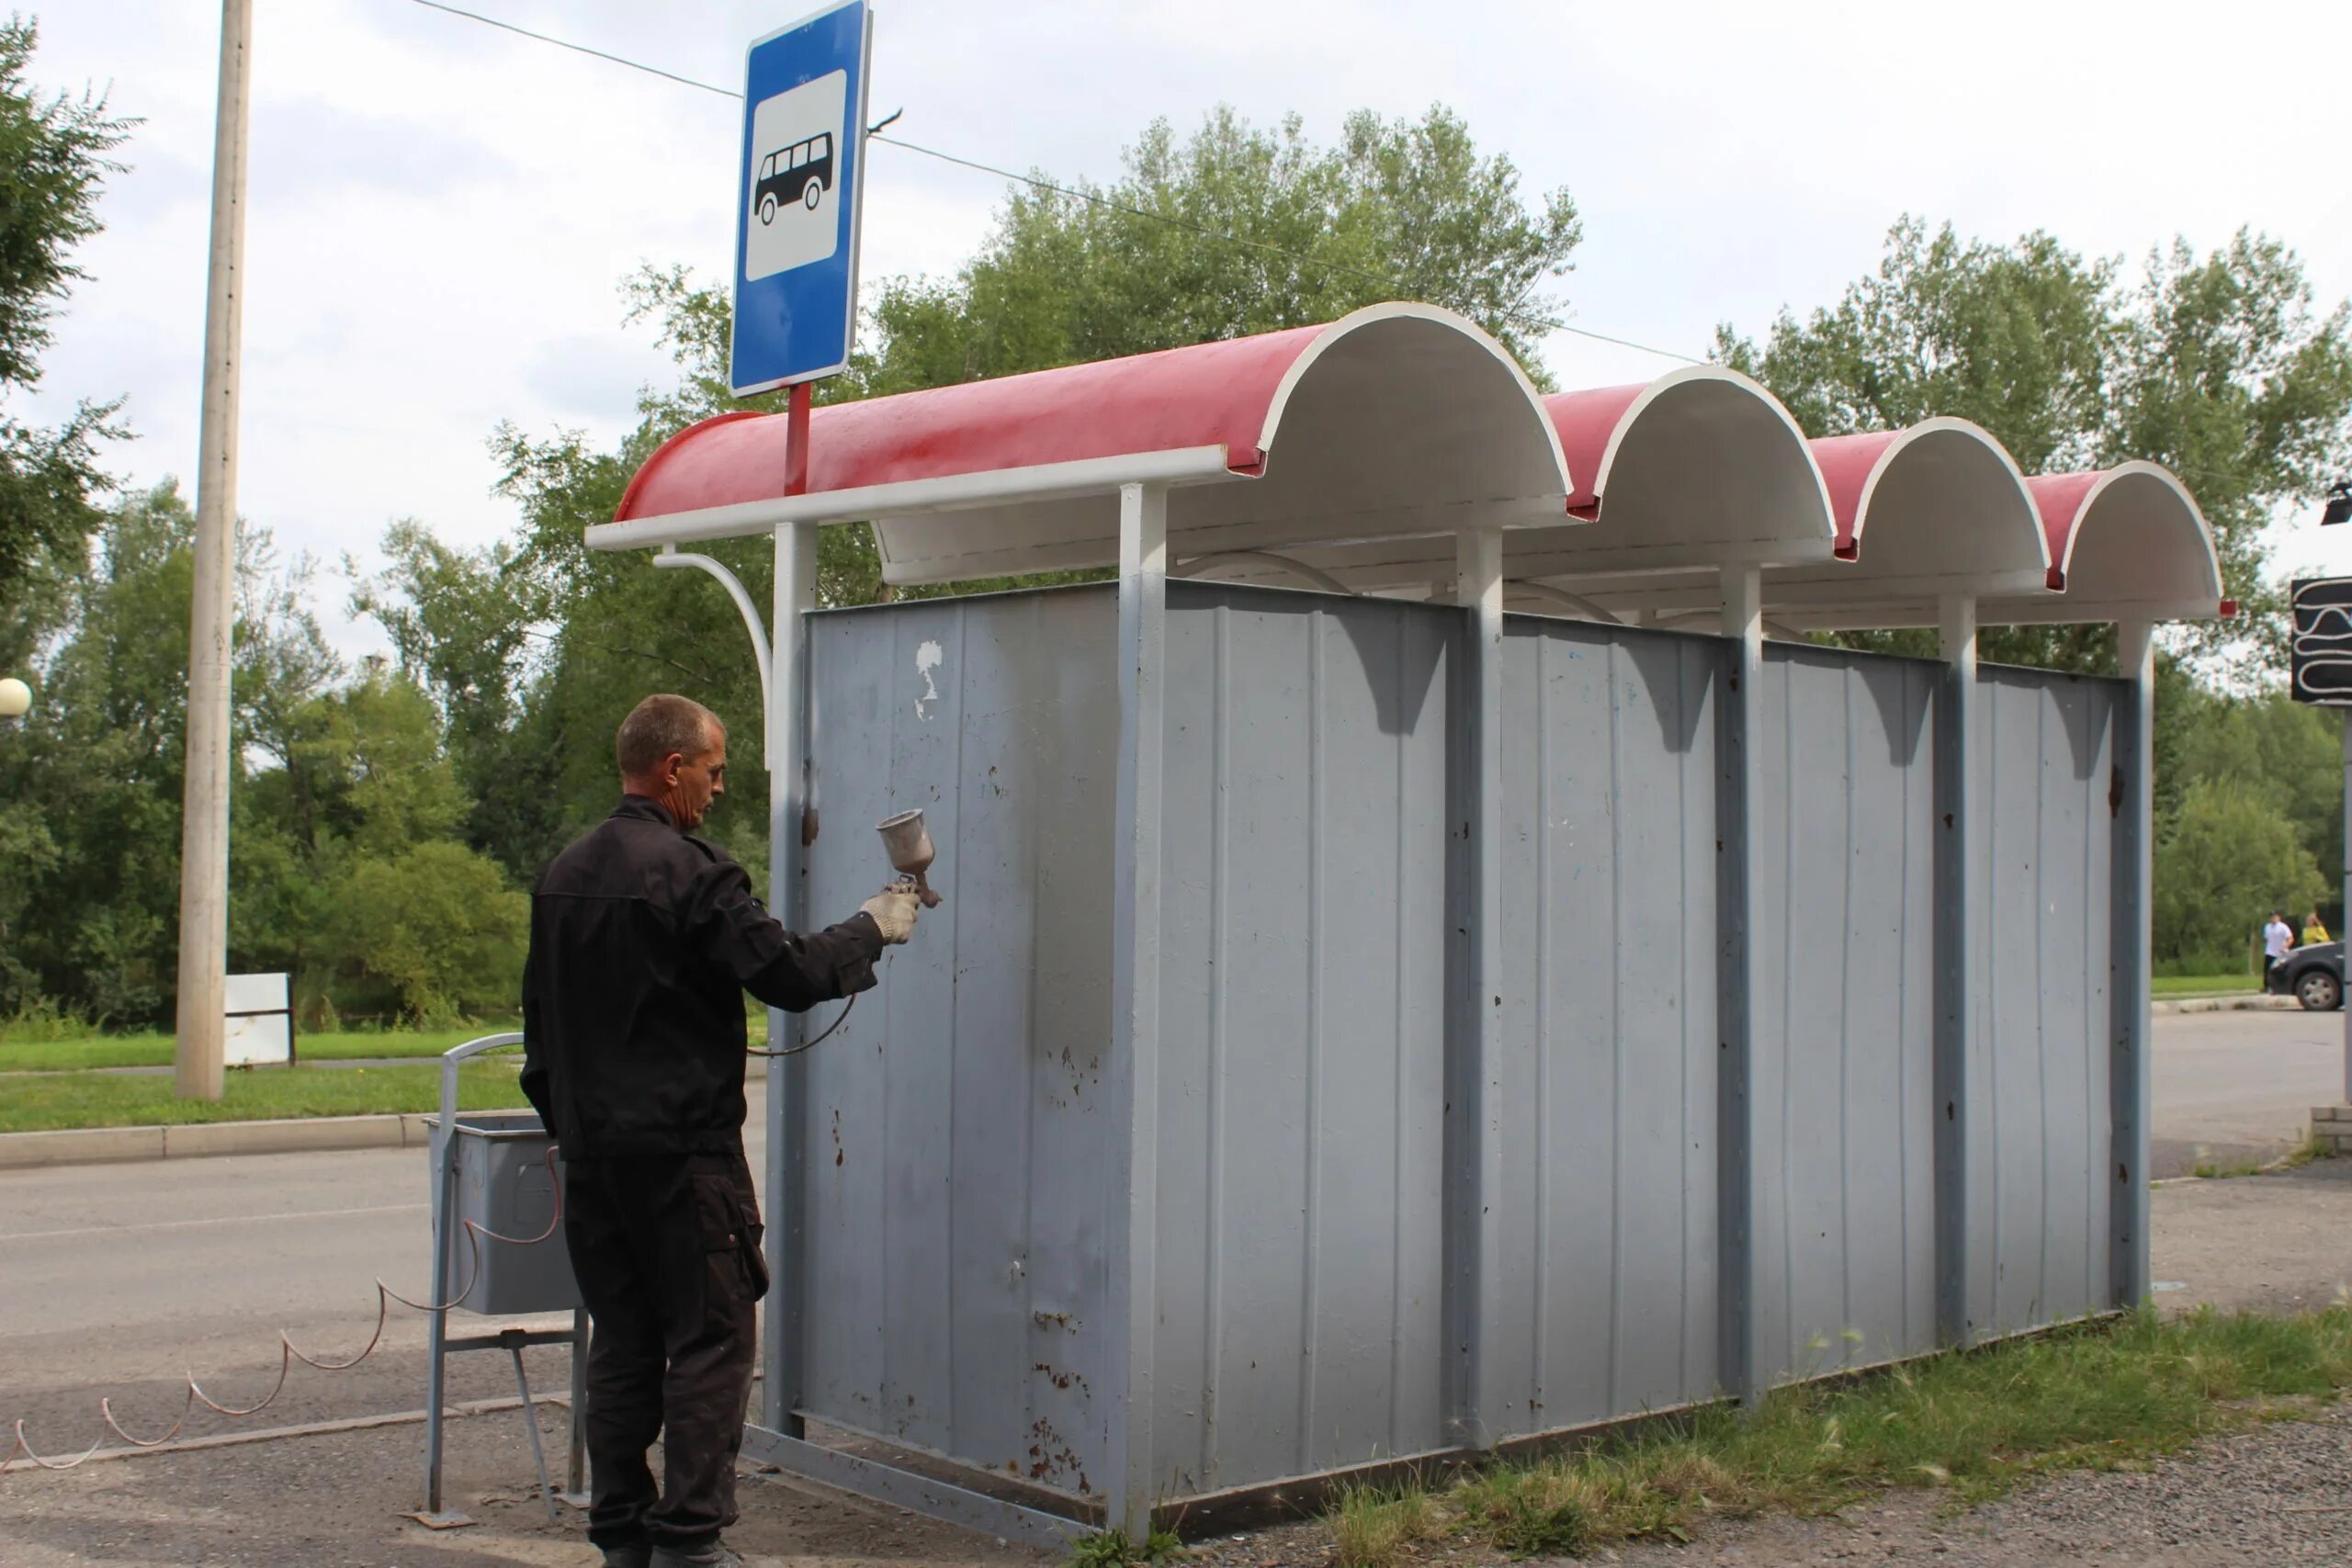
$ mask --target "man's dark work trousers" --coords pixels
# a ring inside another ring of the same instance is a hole
[[[586,1441],[592,1467],[591,1542],[604,1549],[642,1541],[687,1549],[710,1541],[736,1520],[735,1469],[755,1357],[754,1304],[768,1288],[755,1193],[741,1147],[732,1155],[664,1155],[597,1157],[566,1164],[565,1235],[582,1297],[594,1323],[586,1378]],[[665,1483],[657,1490],[646,1456],[658,1434],[664,1444]]]

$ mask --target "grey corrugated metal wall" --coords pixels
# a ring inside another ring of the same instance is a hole
[[[1711,1397],[1716,1387],[1715,705],[1723,645],[1712,639],[1517,615],[1506,620],[1503,680],[1504,993],[1499,1012],[1501,1148],[1499,1296],[1481,1316],[1491,1378],[1507,1394],[1503,1436],[1529,1433]]]
[[[1939,664],[1773,645],[1746,715],[1756,752],[1754,1296],[1717,1276],[1718,833],[1727,645],[1714,638],[1514,615],[1502,642],[1502,996],[1487,1035],[1449,1041],[1448,884],[1464,859],[1458,610],[1180,581],[1168,584],[1156,1166],[1151,1447],[1163,1496],[1248,1485],[1447,1447],[1446,1229],[1491,1208],[1500,1245],[1490,1297],[1464,1309],[1505,1438],[1636,1414],[1715,1394],[1718,1314],[1754,1310],[1770,1379],[1926,1351],[1935,1343],[1933,1077]],[[1093,1393],[1121,1347],[1106,1319],[1107,1199],[1129,1108],[1106,1104],[1117,699],[1114,599],[1108,586],[831,613],[809,617],[811,747],[824,829],[808,853],[808,918],[839,919],[885,877],[871,823],[910,805],[926,808],[948,897],[833,1040],[806,1059],[799,1175],[807,1415],[1080,1496],[1100,1494],[1106,1412]],[[1969,1076],[1969,1287],[1976,1332],[2007,1332],[2106,1306],[2110,793],[2120,683],[1988,669],[1974,705],[1974,1022]],[[1490,1041],[1499,1116],[1494,1191],[1445,1163],[1447,1062]]]
[[[2106,1261],[2110,1214],[2110,1042],[2116,1032],[2110,980],[2111,859],[2119,790],[2114,747],[2120,706],[2130,688],[2115,681],[1990,666],[1980,672],[1969,756],[1982,813],[1971,844],[1978,889],[1969,1107],[1970,1314],[1977,1336],[2007,1334],[2113,1306]]]
[[[1112,800],[1118,725],[1111,671],[1115,615],[1109,588],[922,603],[809,617],[812,754],[822,830],[807,854],[809,920],[841,919],[889,877],[872,824],[912,806],[925,809],[947,901],[922,918],[920,940],[886,954],[881,986],[861,1000],[837,1035],[810,1054],[799,1154],[806,1163],[807,1412],[826,1421],[1076,1494],[1095,1489],[1102,1416],[1090,1397],[1106,1356],[1103,1173],[1119,1120],[1100,1103],[1101,1059],[1109,1035]]]
[[[1161,917],[1156,1458],[1170,1496],[1442,1448],[1439,1379],[1448,672],[1460,617],[1428,606],[1171,581],[1169,592]]]
[[[1940,665],[1774,643],[1767,647],[1756,729],[1762,792],[1751,814],[1762,854],[1755,901],[1754,1089],[1762,1109],[1755,1154],[1757,1310],[1766,1381],[1848,1369],[1928,1350],[1935,1346],[1933,1160],[1934,704]]]

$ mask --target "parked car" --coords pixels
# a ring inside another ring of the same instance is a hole
[[[2305,1010],[2332,1010],[2343,1007],[2345,995],[2344,942],[2332,942],[2292,950],[2272,973],[2269,988],[2275,993],[2294,996]]]

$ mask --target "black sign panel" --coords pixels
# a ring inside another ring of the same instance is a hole
[[[2352,577],[2294,581],[2291,586],[2292,637],[2290,652],[2291,690],[2294,700],[2317,705],[2352,707]]]

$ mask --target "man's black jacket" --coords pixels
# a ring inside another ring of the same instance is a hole
[[[525,1090],[569,1161],[604,1156],[736,1151],[745,1113],[746,1026],[741,991],[793,1012],[870,987],[884,942],[873,919],[862,913],[819,934],[790,933],[753,897],[747,874],[721,850],[676,828],[660,803],[627,794],[610,818],[558,856],[533,892],[529,953],[524,976]]]

